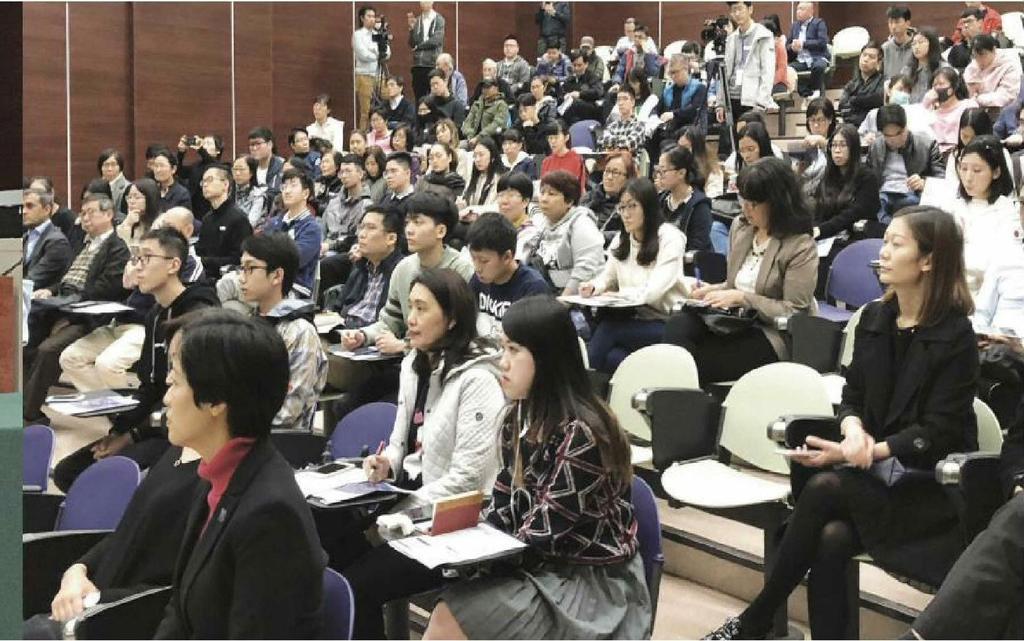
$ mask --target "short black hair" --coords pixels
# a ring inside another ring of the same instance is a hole
[[[901,6],[892,6],[888,8],[886,13],[887,19],[896,20],[901,20],[911,21],[911,11],[909,7],[900,5]]]
[[[224,164],[218,163],[213,163],[206,167],[203,172],[203,177],[209,170],[216,170],[220,175],[221,179],[229,182],[229,185],[232,181],[232,171],[230,167]]]
[[[286,232],[271,232],[250,236],[243,241],[241,248],[243,253],[247,253],[257,259],[264,261],[267,265],[267,271],[271,272],[279,268],[283,270],[283,276],[281,291],[283,295],[287,295],[290,291],[300,264],[300,254],[295,242]]]
[[[740,196],[750,202],[767,204],[768,208],[768,232],[777,239],[796,234],[810,234],[812,230],[812,213],[794,171],[787,162],[771,155],[743,167],[737,179],[737,185]]]
[[[439,78],[443,80],[446,80],[444,73],[439,70],[435,68],[429,72],[428,76],[428,80],[435,78]]]
[[[306,134],[308,140],[309,134],[305,127],[293,127],[290,131],[288,138],[289,145],[294,144],[295,140],[296,134],[300,132]]]
[[[905,129],[907,125],[907,120],[905,110],[901,105],[895,104],[888,104],[878,108],[877,117],[876,116],[877,127],[880,132],[888,125],[897,125],[901,129]]]
[[[990,34],[981,34],[974,37],[972,41],[972,53],[983,51],[994,51],[999,48],[998,40]]]
[[[404,88],[404,77],[400,75],[390,75],[387,80],[392,81],[398,86]]]
[[[251,129],[248,135],[248,140],[258,139],[262,139],[267,142],[273,142],[273,133],[268,127],[262,126],[258,126],[252,129]]]
[[[515,253],[517,242],[517,231],[510,221],[501,214],[496,212],[488,212],[483,214],[470,226],[468,233],[467,244],[472,251],[494,251],[500,256],[504,256],[506,252]]]
[[[526,107],[535,106],[537,103],[537,99],[530,93],[525,93],[518,96],[516,100],[520,107]]]
[[[176,229],[168,225],[163,227],[148,230],[140,239],[140,243],[147,240],[153,240],[157,242],[163,251],[172,257],[180,260],[179,275],[183,269],[188,257],[189,243],[187,239]]]
[[[583,51],[579,49],[571,49],[568,56],[570,62],[574,62],[578,59],[582,59],[585,63],[587,59]]]
[[[524,200],[531,201],[534,192],[533,183],[528,176],[521,172],[505,173],[499,180],[497,186],[497,191],[500,192],[508,190],[514,190],[520,193]]]
[[[564,170],[556,170],[544,175],[541,179],[541,185],[549,187],[562,194],[563,198],[574,206],[579,203],[581,192],[580,182],[578,177]]]
[[[412,157],[408,152],[402,151],[396,151],[398,152],[393,152],[387,155],[385,163],[395,161],[402,165],[407,169],[411,171],[412,165]]]
[[[436,193],[425,191],[411,195],[406,208],[406,219],[419,215],[430,217],[438,225],[445,225],[446,229],[444,241],[448,239],[454,230],[458,221],[458,213],[452,201]]]
[[[293,167],[285,169],[282,175],[282,185],[286,182],[293,179],[298,179],[303,187],[301,188],[308,190],[311,196],[313,195],[314,187],[313,182],[308,172]]]
[[[545,50],[554,49],[561,51],[562,47],[560,40],[556,37],[549,37],[545,42]]]
[[[315,96],[314,103],[322,104],[329,109],[331,108],[331,102],[332,100],[330,95],[326,93],[322,93]]]
[[[745,4],[748,8],[752,8],[753,2],[748,0],[740,1],[732,0],[725,3],[730,7],[736,4]]]
[[[371,5],[363,5],[358,11],[358,17],[360,21],[364,18],[367,12],[372,11],[376,14],[376,9]]]
[[[97,171],[102,173],[102,166],[109,158],[113,157],[116,161],[120,170],[123,171],[124,167],[124,159],[122,154],[117,150],[113,148],[105,148],[100,153],[97,162]]]
[[[164,147],[155,152],[151,159],[155,160],[160,157],[166,158],[171,166],[172,167],[178,167],[178,160],[176,154],[172,153],[168,148]]]
[[[188,314],[168,323],[168,332],[182,334],[179,357],[183,372],[193,395],[195,405],[205,403],[226,405],[228,429],[231,437],[251,437],[260,440],[269,437],[273,420],[283,404],[290,382],[289,354],[282,338],[269,323],[229,310],[211,308]]]
[[[510,142],[523,143],[523,138],[521,134],[518,129],[514,128],[509,128],[502,132],[501,137],[501,142]]]
[[[341,157],[335,157],[336,163],[340,168],[340,164],[352,164],[365,173],[365,167],[363,158],[357,154],[352,153],[342,154],[339,152],[334,153]]]
[[[154,158],[161,152],[165,150],[169,150],[165,144],[161,143],[152,143],[146,147],[145,156],[146,160],[150,160]]]
[[[404,222],[404,216],[398,209],[389,206],[371,205],[364,212],[363,217],[370,213],[375,213],[381,216],[384,229],[386,233],[395,233],[398,237],[398,244],[401,244]]]
[[[518,37],[514,34],[508,34],[503,38],[503,43],[509,40],[514,40],[518,45]]]

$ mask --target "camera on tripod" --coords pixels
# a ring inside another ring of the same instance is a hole
[[[371,34],[371,39],[377,44],[379,59],[385,60],[389,43],[392,39],[390,28],[385,16],[382,13],[378,18],[378,23],[375,29]]]
[[[705,19],[704,26],[700,33],[700,37],[705,46],[709,43],[713,43],[713,49],[716,55],[724,55],[726,42],[728,35],[726,28],[730,20],[727,17],[721,16],[716,19]]]

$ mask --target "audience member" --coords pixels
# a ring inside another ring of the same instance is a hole
[[[526,175],[533,181],[539,178],[539,169],[534,158],[523,150],[524,146],[524,138],[518,129],[507,129],[501,134],[502,150],[501,160],[504,166],[504,173],[520,172]]]
[[[560,82],[566,79],[571,72],[572,65],[568,57],[562,53],[562,45],[556,40],[553,39],[547,42],[543,55],[538,58],[535,73],[535,77],[550,77],[556,82]]]
[[[698,77],[691,76],[685,59],[680,53],[671,57],[668,66],[668,72],[671,82],[666,84],[664,90],[657,103],[656,112],[660,125],[652,136],[652,145],[648,149],[655,152],[654,157],[661,153],[664,141],[674,141],[681,135],[683,128],[693,125],[701,126],[706,113],[707,87]]]
[[[367,145],[379,147],[386,153],[391,153],[391,134],[385,112],[380,108],[371,110],[370,119],[370,128],[367,134]]]
[[[128,186],[129,182],[124,173],[124,159],[121,153],[113,148],[106,148],[100,152],[97,162],[97,170],[102,178],[110,185],[112,202],[114,202],[116,211],[125,211],[123,197]]]
[[[526,152],[535,155],[546,155],[550,153],[550,148],[547,143],[545,131],[550,121],[543,113],[550,115],[552,110],[540,111],[537,100],[533,94],[522,94],[517,100],[519,108],[518,112],[519,120],[518,127],[522,133]],[[540,79],[534,78],[530,83],[541,83]],[[546,100],[543,106],[548,107]]]
[[[1019,99],[1002,109],[993,127],[993,132],[1003,143],[1008,148],[1016,149],[1024,146],[1024,122],[1021,118],[1022,111],[1024,111],[1024,100]]]
[[[284,232],[292,239],[297,247],[300,257],[294,277],[289,279],[292,288],[284,290],[284,295],[304,299],[309,299],[313,292],[315,276],[323,238],[321,225],[310,211],[309,204],[313,189],[313,183],[308,174],[296,169],[286,169],[283,177],[281,191],[284,208],[283,214],[271,219],[264,229],[264,233]]]
[[[221,162],[224,145],[221,137],[213,134],[208,134],[204,136],[195,135],[189,136],[183,135],[179,140],[177,148],[177,162],[178,168],[176,176],[189,192],[191,200],[190,207],[197,219],[202,219],[209,211],[209,204],[202,196],[201,181],[206,169],[213,165]],[[185,164],[184,160],[189,149],[195,150],[199,157],[198,161],[190,165]],[[119,202],[115,199],[115,205]]]
[[[137,245],[142,236],[149,230],[160,212],[160,188],[154,180],[147,178],[142,178],[129,184],[123,199],[126,212],[124,219],[116,226],[116,232],[129,246]]]
[[[269,325],[226,311],[212,310],[186,324],[171,338],[169,387],[165,396],[169,439],[173,444],[196,450],[202,459],[198,472],[204,491],[194,498],[173,577],[171,598],[155,638],[317,637],[323,624],[323,573],[326,562],[307,503],[295,483],[293,470],[268,441],[274,415],[279,411],[289,386],[289,354],[285,345]],[[267,590],[269,584],[280,586],[281,591]],[[214,517],[230,510],[231,518]]]
[[[496,210],[498,180],[504,172],[504,166],[501,160],[501,155],[493,139],[489,137],[480,137],[473,149],[473,167],[470,178],[461,197],[456,202],[456,206],[460,209],[459,214],[460,220],[467,223],[471,223],[483,212]]]
[[[911,9],[905,6],[891,6],[886,10],[888,28],[890,36],[882,45],[883,75],[886,81],[897,75],[903,74],[903,70],[908,66],[913,58],[912,45],[912,39],[915,32],[911,24]]]
[[[280,191],[281,178],[284,168],[284,159],[275,154],[273,143],[273,135],[270,129],[263,127],[256,127],[249,132],[248,139],[248,146],[250,155],[257,160],[256,180],[258,185],[266,188],[268,201],[272,201]]]
[[[54,201],[52,193],[40,188],[28,188],[23,190],[22,205],[22,224],[27,230],[23,237],[22,279],[32,281],[33,291],[57,286],[72,262],[72,249],[66,237],[52,222],[51,218],[57,207]]]
[[[648,638],[651,628],[652,610],[636,536],[637,524],[630,498],[631,475],[628,442],[624,431],[589,385],[579,352],[564,348],[575,339],[569,312],[550,297],[531,297],[513,305],[503,323],[502,389],[511,402],[501,419],[499,442],[501,467],[493,489],[494,499],[485,516],[489,523],[529,544],[528,552],[546,560],[542,563],[516,568],[499,568],[448,587],[433,610],[424,638],[599,638]]]
[[[947,59],[950,65],[962,72],[971,62],[975,38],[984,34],[983,27],[984,11],[977,7],[968,7],[961,14],[960,27],[961,41],[950,48],[947,52]]]
[[[813,192],[825,169],[827,162],[827,154],[826,149],[828,142],[836,127],[836,115],[832,102],[827,98],[819,96],[806,101],[805,113],[807,134],[803,140],[805,149],[795,166],[798,176],[801,180],[805,193]]]
[[[547,1],[541,3],[541,8],[535,13],[535,21],[539,28],[538,49],[539,56],[546,48],[550,49],[551,42],[555,42],[562,51],[568,47],[568,35],[570,31],[571,17],[570,2],[555,2]]]
[[[665,331],[665,342],[681,345],[693,354],[702,384],[734,380],[754,369],[787,357],[787,348],[775,325],[775,318],[815,310],[814,293],[818,262],[817,248],[811,235],[812,219],[794,173],[784,161],[769,157],[745,166],[739,175],[738,186],[743,210],[731,226],[726,283],[701,285],[690,292],[690,297],[704,302],[712,309],[734,311],[738,308],[755,311],[757,316],[751,326],[726,335],[712,333],[705,321],[704,314],[689,308],[667,320]]]
[[[706,138],[704,134],[698,126],[692,125],[684,129],[678,140],[678,145],[688,149],[693,153],[701,178],[704,182],[703,190],[706,196],[712,199],[721,196],[724,191],[724,172],[718,161],[717,155],[708,152]],[[688,239],[694,238],[695,234],[688,234]]]
[[[384,107],[384,116],[389,128],[395,129],[401,125],[406,125],[410,127],[416,127],[416,111],[413,103],[404,96],[404,79],[400,76],[392,76],[387,79],[384,88],[384,92],[386,100]]]
[[[235,203],[246,215],[252,227],[258,226],[268,213],[268,202],[266,188],[257,183],[256,173],[258,168],[257,161],[252,156],[243,154],[235,158],[232,167],[232,173]]]
[[[63,233],[69,242],[73,252],[80,248],[84,234],[77,219],[77,215],[68,208],[61,205],[56,196],[52,178],[45,176],[34,176],[25,181],[24,188],[41,190],[52,199],[52,211],[50,215],[51,223]]]
[[[453,56],[447,53],[442,53],[438,56],[435,68],[442,73],[450,93],[465,105],[469,104],[468,86],[464,76],[461,72],[455,69]]]
[[[541,230],[534,240],[535,247],[531,248],[531,264],[539,269],[552,284],[554,289],[565,294],[576,294],[580,283],[594,280],[604,262],[603,250],[604,239],[596,224],[593,213],[588,209],[578,205],[580,197],[580,184],[577,177],[564,170],[556,170],[542,175],[539,202],[543,216]]]
[[[580,206],[589,209],[594,215],[599,228],[605,236],[606,245],[622,228],[622,221],[619,215],[620,199],[627,183],[637,176],[635,163],[629,153],[620,151],[610,153],[605,159],[601,175],[601,182],[594,188],[588,191],[580,200]]]
[[[599,276],[592,281],[580,283],[579,292],[583,297],[611,293],[641,304],[632,319],[599,318],[588,347],[589,361],[592,368],[610,375],[629,354],[643,347],[662,341],[666,319],[674,306],[686,297],[686,287],[683,280],[683,257],[687,241],[680,229],[664,219],[656,188],[648,178],[636,178],[627,184],[619,205],[622,229],[609,248],[608,260]]]
[[[606,151],[627,150],[632,156],[638,154],[643,148],[647,137],[645,124],[637,119],[635,110],[636,104],[636,96],[632,88],[623,85],[616,91],[616,104],[618,118],[606,126],[598,143],[599,150]]]
[[[178,166],[177,158],[167,149],[160,151],[153,157],[152,166],[154,178],[158,185],[160,198],[159,209],[161,213],[175,206],[192,207],[192,202],[190,192],[175,179]]]
[[[398,410],[388,445],[381,453],[364,458],[363,467],[371,483],[388,479],[414,490],[399,506],[421,505],[464,492],[490,490],[497,472],[497,418],[505,403],[498,380],[498,352],[492,340],[478,338],[476,328],[477,313],[471,290],[462,276],[446,269],[427,269],[415,277],[408,295],[410,338],[410,353],[402,360]],[[355,597],[353,637],[363,639],[384,638],[382,607],[390,600],[411,595],[442,583],[442,570],[430,569],[386,544],[369,550],[343,571]],[[381,581],[381,576],[402,576],[402,581]]]
[[[142,336],[135,339],[124,333],[135,330],[122,324],[101,328],[69,346],[61,355],[60,362],[79,390],[84,391],[124,387],[125,365],[133,365],[141,386],[133,394],[138,402],[136,407],[114,418],[108,434],[65,457],[54,467],[53,480],[61,491],[67,492],[79,475],[95,462],[111,456],[125,456],[137,462],[141,469],[147,469],[160,459],[169,446],[166,434],[160,426],[151,424],[151,414],[160,409],[167,379],[166,322],[195,310],[220,305],[213,287],[203,282],[188,282],[185,265],[189,259],[187,238],[175,227],[167,225],[150,231],[143,236],[137,252],[132,256],[131,264],[137,267],[137,293],[152,296],[155,302],[148,309],[140,328]],[[89,363],[96,369],[90,372]]]
[[[774,78],[774,40],[770,31],[753,20],[753,3],[746,1],[729,1],[730,16],[738,27],[727,38],[724,64],[728,87],[718,87],[718,105],[716,113],[717,122],[725,122],[724,104],[727,99],[730,103],[733,120],[751,109],[764,110],[775,106],[771,94]]]
[[[828,139],[825,170],[815,189],[810,192],[815,225],[812,233],[816,239],[831,238],[845,231],[852,234],[854,223],[863,220],[875,220],[880,206],[878,177],[861,163],[861,149],[859,136],[853,124],[843,124]],[[839,248],[846,243],[838,242]],[[819,277],[819,286],[824,284]]]
[[[811,629],[814,638],[841,638],[850,613],[845,570],[852,556],[864,550],[876,557],[901,545],[949,528],[956,518],[953,502],[936,482],[897,482],[904,469],[926,470],[930,477],[937,462],[950,453],[977,450],[977,427],[972,407],[979,364],[974,334],[967,316],[974,310],[962,271],[960,236],[952,219],[939,209],[918,206],[900,212],[889,227],[880,254],[880,281],[888,289],[882,299],[868,304],[857,327],[852,363],[846,375],[839,415],[842,443],[811,436],[793,453],[795,509],[778,548],[778,558],[760,593],[739,616],[728,620],[714,638],[745,638],[762,635],[770,628],[774,614],[807,573]]]
[[[729,181],[725,190],[729,193],[736,193],[738,189],[737,182],[738,176],[746,166],[752,164],[758,160],[775,156],[774,147],[764,124],[752,121],[746,124],[737,137],[737,150],[724,162],[724,171]]]
[[[412,158],[410,154],[403,152],[397,152],[387,157],[384,173],[385,183],[387,187],[387,194],[379,201],[374,201],[383,206],[394,208],[404,214],[407,213],[408,199],[414,192],[412,181]]]
[[[541,230],[530,210],[533,193],[533,181],[523,174],[510,172],[502,176],[498,182],[498,210],[513,226],[517,232],[515,258],[522,263],[529,263],[534,239]]]
[[[321,248],[321,256],[328,252],[347,253],[354,243],[358,224],[370,202],[370,197],[365,188],[366,173],[361,159],[352,153],[341,157],[338,172],[340,180],[340,191],[332,197],[324,211],[321,220],[323,231],[323,242]]]
[[[379,147],[374,145],[368,148],[364,161],[364,167],[366,171],[367,192],[372,202],[378,204],[382,202],[387,194],[387,185],[384,175],[386,169],[387,157],[383,150]]]
[[[331,116],[331,105],[332,99],[329,94],[323,93],[315,97],[312,109],[314,121],[305,127],[311,139],[319,138],[328,141],[335,152],[342,152],[345,146],[344,129],[344,123]],[[360,127],[365,128],[365,121]]]
[[[772,91],[773,95],[796,90],[796,70],[791,70],[788,64],[788,54],[786,46],[786,37],[782,32],[780,20],[778,14],[768,14],[761,20],[761,24],[771,32],[774,40],[775,62],[775,70]]]
[[[429,76],[435,68],[439,54],[444,45],[446,20],[433,9],[433,0],[420,0],[420,15],[407,14],[409,30],[408,43],[412,51],[412,81],[414,94],[417,101],[431,90]]]
[[[474,274],[468,282],[477,303],[477,327],[479,336],[499,338],[501,322],[510,305],[527,296],[551,293],[548,284],[536,270],[519,262],[515,255],[517,247],[517,230],[509,220],[497,212],[489,212],[480,216],[469,229],[467,243],[474,267]]]
[[[541,177],[555,171],[564,171],[575,177],[578,182],[580,195],[586,191],[586,169],[580,156],[568,146],[570,141],[568,128],[564,120],[558,119],[547,124],[544,132],[551,152],[542,162],[541,171]]]
[[[959,161],[967,144],[977,137],[993,135],[993,126],[991,118],[985,109],[980,107],[973,107],[965,110],[961,113],[956,146],[949,152],[946,164],[946,179],[959,183]],[[1004,146],[1003,153],[1007,167],[1012,167],[1012,158]]]
[[[28,320],[30,334],[22,353],[24,378],[23,387],[23,415],[26,425],[48,420],[40,411],[50,387],[56,383],[60,375],[59,356],[64,349],[93,329],[91,318],[58,310],[55,304],[64,301],[122,301],[126,294],[122,286],[122,275],[130,254],[127,245],[113,230],[114,207],[109,198],[102,195],[90,194],[84,199],[80,219],[86,239],[64,275],[53,285],[36,289],[32,295],[32,311]],[[56,299],[47,304],[46,299]]]
[[[508,105],[503,98],[495,81],[490,79],[481,80],[482,93],[480,99],[474,102],[461,128],[462,132],[466,138],[468,147],[475,147],[482,137],[494,138],[500,131],[506,128],[509,121]]]
[[[331,308],[342,316],[345,329],[357,329],[375,322],[386,301],[392,272],[404,256],[400,250],[403,221],[399,212],[370,205],[358,223],[357,242],[358,258],[354,261],[351,274],[346,280],[339,294],[337,307]],[[334,385],[331,385],[341,390],[347,387]]]
[[[559,110],[569,125],[582,120],[596,120],[600,118],[601,110],[597,103],[603,97],[603,86],[601,77],[589,70],[586,56],[579,49],[574,49],[569,54],[568,59],[571,63],[570,74],[566,76],[561,85],[562,104]]]
[[[787,47],[790,58],[790,66],[798,72],[810,71],[809,86],[802,86],[798,82],[798,90],[801,96],[819,97],[825,93],[824,74],[830,63],[828,49],[829,39],[827,26],[823,19],[814,15],[814,2],[800,2],[796,4],[795,19],[791,25]]]
[[[366,136],[366,130],[358,129],[354,129],[351,133],[349,139],[349,152],[357,155],[365,159],[368,149],[368,142]]]
[[[941,58],[941,47],[938,37],[932,29],[922,29],[913,36],[911,40],[912,57],[907,65],[900,74],[909,76],[914,83],[910,95],[910,102],[914,103],[921,102],[928,91],[932,86],[932,82],[935,72],[946,63]]]
[[[528,88],[532,69],[529,64],[520,54],[520,48],[518,38],[515,34],[510,34],[505,37],[503,44],[503,58],[497,62],[497,76],[508,84],[513,96],[517,96]]]
[[[648,37],[647,29],[644,25],[636,24],[634,30],[632,45],[619,54],[617,66],[612,75],[612,82],[616,85],[621,85],[625,80],[632,69],[639,67],[644,70],[645,76],[652,77],[658,75],[658,68],[661,62],[656,52],[649,52],[646,47],[646,42]]]
[[[933,116],[931,128],[941,153],[947,153],[956,145],[958,124],[964,110],[978,106],[975,100],[967,98],[967,91],[957,71],[949,66],[939,69],[934,75],[932,89],[926,93],[922,102],[923,107],[931,112]]]
[[[461,126],[466,117],[466,107],[465,103],[452,94],[442,72],[435,69],[429,73],[429,86],[433,108],[438,110],[443,117],[452,120],[457,126]]]
[[[579,50],[584,56],[587,62],[587,70],[603,82],[606,76],[609,72],[605,65],[604,60],[595,52],[595,39],[591,36],[583,36],[580,40]]]
[[[329,202],[343,189],[338,171],[343,155],[341,151],[331,151],[322,155],[320,163],[320,175],[314,180],[314,192],[312,196],[312,202],[318,215],[322,217]]]
[[[358,12],[360,27],[353,34],[351,43],[355,70],[356,118],[357,128],[366,131],[373,93],[380,89],[378,85],[382,64],[381,53],[386,58],[390,51],[387,45],[382,49],[374,39],[376,28],[376,12],[373,6],[361,6]]]
[[[404,153],[409,155],[410,160],[411,178],[414,183],[417,181],[420,174],[420,158],[418,154],[413,153],[413,148],[414,134],[412,128],[405,124],[401,124],[392,131],[390,144],[391,148],[391,153]]]
[[[302,167],[310,176],[313,180],[320,176],[320,169],[319,164],[322,156],[320,152],[311,149],[310,138],[305,128],[301,127],[295,127],[289,132],[288,141],[292,151],[293,155],[290,161],[297,159],[301,161]]]
[[[924,179],[930,177],[945,178],[945,171],[940,159],[940,151],[937,142],[926,134],[908,131],[906,114],[901,106],[890,104],[878,109],[877,123],[883,137],[874,141],[868,152],[867,165],[880,185],[879,195],[881,206],[878,212],[878,221],[887,225],[895,212],[906,206],[914,205],[920,202],[920,195],[924,188]]]
[[[932,134],[930,126],[932,119],[932,113],[925,109],[921,103],[910,103],[910,93],[913,83],[910,77],[905,75],[896,75],[886,82],[887,87],[883,97],[883,106],[889,104],[901,106],[907,116],[908,126],[912,130],[927,133],[930,138]],[[878,107],[869,110],[857,129],[861,137],[862,145],[870,147],[881,133],[877,124]]]
[[[997,40],[991,35],[983,34],[974,38],[971,56],[973,61],[963,70],[963,80],[967,87],[969,95],[981,106],[1002,108],[1012,103],[1021,91],[1021,63],[1016,50],[999,49]]]
[[[994,9],[981,2],[966,2],[964,3],[968,8],[975,9],[980,9],[984,14],[981,25],[981,32],[985,34],[990,34],[997,33],[1002,31],[1002,20],[1000,14]],[[956,22],[951,40],[955,44],[960,43],[964,38],[962,31],[962,18]]]
[[[200,230],[195,250],[202,259],[203,266],[209,277],[215,280],[219,278],[224,268],[239,264],[242,241],[253,233],[247,213],[241,210],[230,196],[229,172],[223,165],[217,165],[208,169],[202,180],[203,195],[210,202],[211,210]]]
[[[704,185],[704,179],[693,153],[690,149],[680,146],[662,154],[654,171],[660,178],[660,186],[664,190],[659,198],[662,219],[682,231],[685,238],[685,251],[713,251],[710,235],[712,224],[711,201],[702,189]]]
[[[869,41],[861,50],[858,60],[858,69],[853,78],[845,85],[838,106],[844,122],[859,126],[864,120],[868,112],[883,105],[883,75],[881,71],[881,49],[875,41]],[[924,70],[918,70],[918,74],[924,74]]]
[[[466,185],[466,181],[457,171],[457,162],[454,150],[446,144],[436,143],[429,147],[429,169],[417,183],[416,192],[430,191],[444,197],[454,203],[464,192]]]

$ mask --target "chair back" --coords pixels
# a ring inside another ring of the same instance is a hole
[[[150,589],[128,596],[116,601],[99,605],[85,611],[74,621],[74,639],[148,639],[153,638],[161,621],[170,598],[172,586],[165,586]]]
[[[570,140],[570,144],[572,148],[583,147],[592,151],[595,147],[595,142],[593,130],[601,124],[596,120],[582,120],[573,124],[569,130]]]
[[[839,370],[841,372],[848,368],[852,362],[855,338],[856,329],[859,323],[864,307],[862,306],[854,312],[847,322],[843,330],[843,341],[840,353]]]
[[[682,47],[686,44],[687,40],[678,40],[672,42],[664,47],[663,55],[666,59],[670,59],[672,55],[678,54],[682,52]]]
[[[852,26],[842,29],[833,36],[832,47],[836,58],[849,58],[859,56],[861,50],[866,43],[871,39],[868,30],[860,26]]]
[[[882,243],[882,239],[864,239],[856,242],[841,250],[835,257],[830,268],[826,293],[837,301],[856,308],[880,297],[883,292],[870,262],[877,259]]]
[[[610,385],[609,405],[625,431],[646,441],[651,441],[650,427],[639,412],[632,407],[632,398],[635,393],[645,388],[669,387],[699,389],[697,368],[693,358],[687,350],[681,346],[666,344],[657,344],[640,349],[626,357],[613,374]]]
[[[374,402],[360,407],[346,415],[337,425],[330,438],[331,455],[335,458],[356,457],[363,456],[364,452],[373,453],[381,442],[387,443],[393,429],[397,408],[395,404],[383,402]]]
[[[787,330],[792,340],[790,361],[808,366],[821,373],[828,373],[836,371],[843,340],[843,329],[835,323],[824,318],[807,314],[795,314],[788,318]]]
[[[30,425],[24,428],[23,455],[23,488],[35,491],[46,491],[50,467],[54,450],[55,436],[51,427],[44,425]]]
[[[982,399],[974,398],[973,407],[977,421],[977,433],[979,452],[996,453],[1001,452],[1003,441],[1003,433],[997,417],[990,407]]]
[[[325,436],[302,430],[290,429],[271,429],[270,441],[278,452],[282,455],[292,468],[298,469],[321,461],[326,444]]]
[[[56,523],[55,530],[112,530],[116,528],[141,479],[140,467],[134,460],[121,456],[113,456],[96,461],[77,477],[68,492]]]
[[[1002,27],[1004,35],[1017,47],[1024,47],[1024,14],[1019,11],[1002,13]]]
[[[336,571],[328,567],[324,569],[323,581],[324,624],[323,628],[324,638],[347,640],[353,638],[354,614],[354,596],[350,585],[346,579]]]
[[[638,547],[644,566],[645,578],[651,599],[652,607],[652,617],[657,604],[662,570],[665,560],[662,548],[662,536],[659,516],[654,494],[649,485],[639,476],[634,475],[632,483],[632,502],[637,523],[637,531]]]
[[[832,416],[833,410],[828,391],[820,374],[810,367],[790,362],[776,362],[757,368],[741,377],[732,387],[723,404],[724,416],[719,445],[752,466],[787,476],[789,472],[787,461],[776,452],[777,445],[768,438],[766,427],[783,415],[807,415]]]

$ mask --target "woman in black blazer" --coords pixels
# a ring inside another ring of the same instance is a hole
[[[204,310],[185,320],[170,342],[171,365],[165,399],[169,440],[175,445],[190,447],[200,454],[199,476],[203,479],[195,496],[173,576],[173,593],[155,638],[318,638],[322,616],[322,577],[326,563],[309,508],[295,482],[292,469],[269,442],[270,425],[285,396],[289,379],[288,352],[272,326],[225,310]],[[275,277],[276,269],[267,274],[254,272],[249,281]]]
[[[791,457],[802,466],[819,469],[796,496],[796,506],[778,550],[776,562],[761,592],[740,616],[728,620],[711,638],[759,638],[769,631],[774,614],[809,570],[808,601],[812,638],[843,638],[848,612],[845,571],[849,558],[863,550],[883,558],[889,549],[956,526],[956,511],[932,476],[935,463],[950,453],[977,450],[977,428],[972,406],[978,370],[976,339],[969,319],[974,307],[964,277],[962,237],[953,218],[939,209],[919,206],[902,209],[888,227],[880,254],[880,281],[889,288],[881,300],[868,304],[857,327],[853,360],[846,377],[840,416],[843,442],[833,442],[811,436]],[[922,473],[899,477],[905,469]]]

